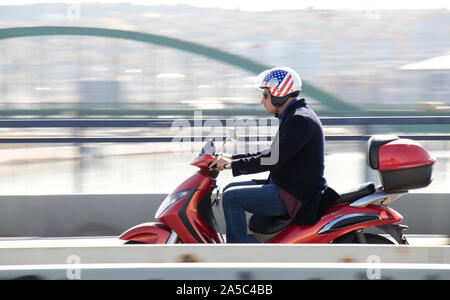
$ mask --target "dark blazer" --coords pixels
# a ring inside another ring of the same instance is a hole
[[[321,122],[313,110],[308,107],[305,99],[301,99],[286,108],[281,119],[278,132],[270,148],[266,151],[234,155],[232,162],[232,172],[234,176],[270,171],[269,181],[276,185],[280,195],[289,210],[295,206],[294,215],[289,214],[295,223],[301,225],[308,225],[316,223],[326,210],[340,197],[335,191],[328,187],[324,174],[324,135]]]

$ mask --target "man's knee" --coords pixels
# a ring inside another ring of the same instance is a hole
[[[222,197],[222,204],[226,206],[227,205],[229,205],[235,203],[237,198],[236,195],[237,190],[231,186],[223,192]]]

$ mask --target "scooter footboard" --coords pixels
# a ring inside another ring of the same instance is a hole
[[[166,244],[171,234],[170,228],[163,224],[152,222],[146,223],[140,224],[134,227],[129,229],[120,235],[119,239],[127,241],[139,242],[149,244]]]

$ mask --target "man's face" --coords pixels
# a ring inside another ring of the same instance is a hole
[[[264,88],[263,91],[261,101],[265,108],[267,113],[270,114],[274,115],[275,114],[277,110],[275,106],[274,107],[271,101],[271,95],[268,88]]]

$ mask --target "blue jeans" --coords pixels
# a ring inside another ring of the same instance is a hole
[[[280,198],[274,184],[258,184],[254,181],[239,182],[232,183],[225,187],[222,198],[222,203],[226,224],[226,237],[227,243],[248,243],[247,227],[247,223],[245,211],[255,214],[265,216],[279,216],[288,214],[285,206]]]

